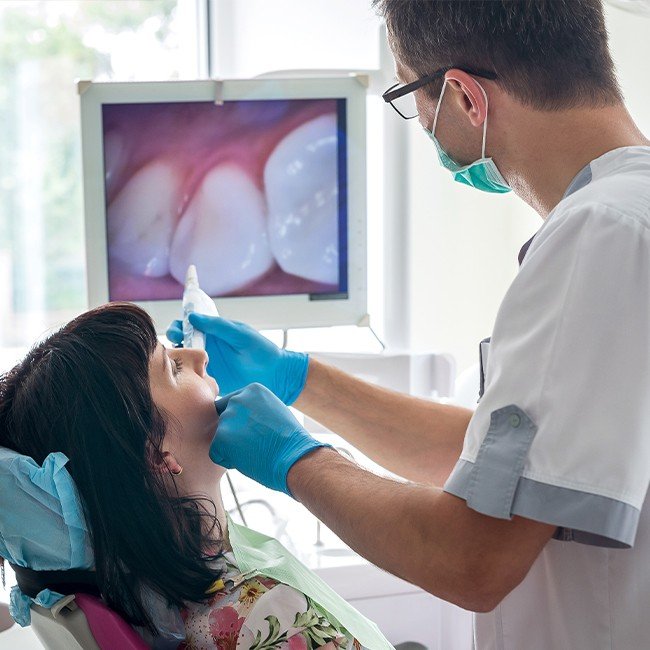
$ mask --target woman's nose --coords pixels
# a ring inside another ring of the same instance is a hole
[[[185,351],[191,355],[193,368],[199,376],[204,377],[206,373],[206,370],[208,362],[208,355],[204,350],[200,349],[189,349]]]

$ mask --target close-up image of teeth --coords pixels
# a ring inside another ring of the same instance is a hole
[[[344,120],[345,100],[241,100],[218,105],[210,102],[131,104],[111,104],[103,106],[104,165],[110,300],[176,300],[182,295],[185,272],[189,264],[195,264],[205,290],[211,297],[343,293],[347,291],[345,244],[347,217],[341,195],[345,190]]]

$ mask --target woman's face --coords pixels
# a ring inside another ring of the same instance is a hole
[[[216,432],[218,417],[214,404],[219,392],[217,382],[206,373],[208,358],[205,351],[179,348],[167,349],[159,342],[149,364],[149,377],[153,401],[155,405],[171,417],[163,447],[164,451],[170,452],[184,470],[189,470],[194,474],[203,471],[213,471],[217,468],[209,459],[209,448]]]

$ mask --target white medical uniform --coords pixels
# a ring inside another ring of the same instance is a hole
[[[650,477],[650,147],[623,147],[603,154],[580,172],[532,240],[518,272],[499,309],[490,343],[481,345],[484,379],[483,393],[468,428],[461,456],[444,489],[466,500],[468,506],[487,515],[505,519],[517,515],[558,526],[555,537],[547,544],[525,578],[492,613],[475,615],[475,643],[478,650],[640,650],[650,648],[650,507],[643,508]]]

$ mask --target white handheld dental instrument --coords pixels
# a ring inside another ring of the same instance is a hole
[[[186,348],[205,349],[205,337],[203,333],[194,329],[189,320],[189,314],[193,312],[211,316],[219,316],[218,310],[214,302],[199,286],[198,277],[195,265],[190,265],[187,270],[182,301],[183,315],[183,346]]]

